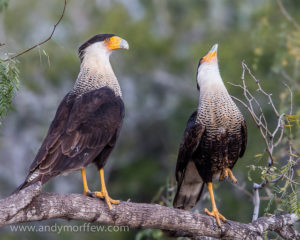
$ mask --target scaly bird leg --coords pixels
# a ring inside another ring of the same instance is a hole
[[[213,192],[213,187],[212,182],[208,182],[208,188],[211,200],[212,206],[212,210],[211,212],[207,209],[205,207],[204,211],[209,215],[215,217],[218,225],[220,228],[221,224],[220,219],[224,222],[226,221],[226,218],[221,214],[219,212],[216,206]]]
[[[85,170],[83,167],[81,170],[83,184],[84,190],[84,195],[89,195],[91,192],[88,187],[86,176]]]
[[[104,172],[103,168],[98,172],[100,173],[101,187],[101,192],[93,192],[93,196],[97,197],[104,198],[110,210],[112,210],[112,208],[111,204],[116,204],[116,205],[120,203],[120,201],[118,200],[114,200],[109,197],[106,187],[105,182],[104,176]]]
[[[237,180],[234,176],[230,168],[225,168],[222,172],[220,176],[219,181],[222,181],[229,176],[229,178],[230,178],[232,182],[237,183]]]

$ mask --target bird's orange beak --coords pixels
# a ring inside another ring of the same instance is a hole
[[[104,41],[106,45],[109,50],[122,49],[129,49],[129,45],[127,41],[117,36],[114,36],[109,38]]]
[[[217,59],[217,54],[218,44],[215,44],[211,49],[206,56],[205,55],[201,61],[201,63],[206,62],[216,61]]]

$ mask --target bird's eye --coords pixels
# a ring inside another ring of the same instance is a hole
[[[108,42],[110,41],[110,38],[106,38],[105,41]]]

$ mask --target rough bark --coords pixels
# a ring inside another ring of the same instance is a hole
[[[288,214],[279,216],[263,217],[254,222],[247,224],[227,220],[220,229],[213,218],[208,216],[187,211],[170,208],[159,205],[127,202],[122,202],[118,205],[114,205],[112,211],[109,211],[108,207],[102,200],[85,196],[81,194],[69,194],[41,193],[41,183],[37,183],[29,187],[0,201],[0,226],[24,222],[28,222],[59,218],[68,219],[81,220],[103,224],[112,225],[127,226],[131,228],[152,228],[166,230],[170,235],[179,236],[188,236],[194,239],[204,239],[199,236],[207,236],[222,239],[263,239],[262,234],[268,230],[276,232],[285,239],[299,239],[300,235],[292,228],[293,224],[300,219],[294,214]]]

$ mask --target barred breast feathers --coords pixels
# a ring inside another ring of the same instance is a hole
[[[197,119],[201,120],[207,128],[208,131],[213,131],[213,132],[231,129],[231,131],[239,130],[241,128],[239,126],[244,119],[240,111],[230,96],[225,86],[218,70],[217,65],[206,69],[202,76],[198,76],[198,80],[200,87],[200,92],[198,110],[198,114]]]

